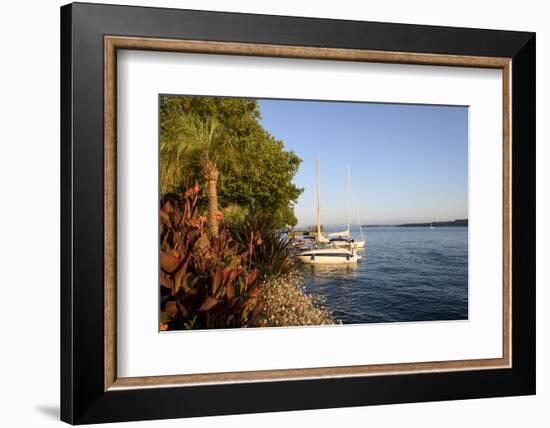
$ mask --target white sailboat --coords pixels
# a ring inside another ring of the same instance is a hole
[[[327,237],[344,237],[346,238],[350,236],[350,234],[349,230],[345,230],[341,231],[328,233]]]
[[[359,219],[359,214],[356,214],[361,237],[361,240],[358,241],[359,244],[363,243],[362,244],[361,246],[358,246],[358,248],[363,248],[365,244],[366,240],[365,236],[364,235],[363,229],[360,218]]]
[[[304,251],[298,255],[298,259],[304,263],[313,264],[356,264],[362,258],[356,254],[354,250],[348,250],[344,248],[332,248],[321,248]]]
[[[356,264],[361,257],[356,254],[355,249],[350,249],[334,247],[327,247],[323,247],[307,250],[298,254],[298,259],[304,263],[313,264]],[[317,158],[317,229],[315,239],[319,244],[328,244],[330,241],[323,234],[321,230],[320,209],[320,160]]]
[[[351,174],[350,167],[348,164],[347,170],[348,174],[347,205],[347,228],[345,231],[332,233],[328,236],[333,236],[335,237],[329,240],[332,244],[338,247],[352,247],[356,249],[359,248],[364,248],[366,240],[364,239],[364,235],[360,221],[359,225],[361,236],[361,240],[355,240],[351,239],[350,227],[351,197]]]

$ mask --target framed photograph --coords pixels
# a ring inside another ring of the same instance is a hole
[[[533,33],[75,3],[61,8],[61,190],[62,194],[61,419],[76,424],[535,394],[535,37]]]

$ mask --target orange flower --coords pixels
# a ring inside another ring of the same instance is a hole
[[[195,183],[195,185],[193,189],[193,190],[196,195],[199,191],[199,187],[198,183]]]
[[[167,331],[168,329],[168,324],[164,323],[160,323],[160,330],[163,331]]]
[[[219,211],[218,210],[215,214],[215,217],[217,221],[221,221],[223,217],[223,214]]]

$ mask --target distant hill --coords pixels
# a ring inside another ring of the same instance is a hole
[[[378,225],[374,224],[370,225],[361,225],[364,227],[392,227],[390,226],[397,227],[430,227],[431,225],[434,227],[468,227],[468,219],[458,219],[451,221],[444,221],[429,223],[431,222],[425,223],[411,223],[392,225]]]

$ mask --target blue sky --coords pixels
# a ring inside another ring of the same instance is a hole
[[[305,189],[294,209],[300,226],[315,224],[316,188],[316,157],[321,159],[321,218],[324,225],[344,224],[346,220],[347,194],[347,165],[351,167],[352,195],[352,219],[358,215],[363,224],[393,224],[406,222],[451,220],[468,217],[468,107],[311,101],[259,100],[263,126],[275,137],[283,141],[287,150],[294,150],[303,161],[294,180],[297,186]]]

